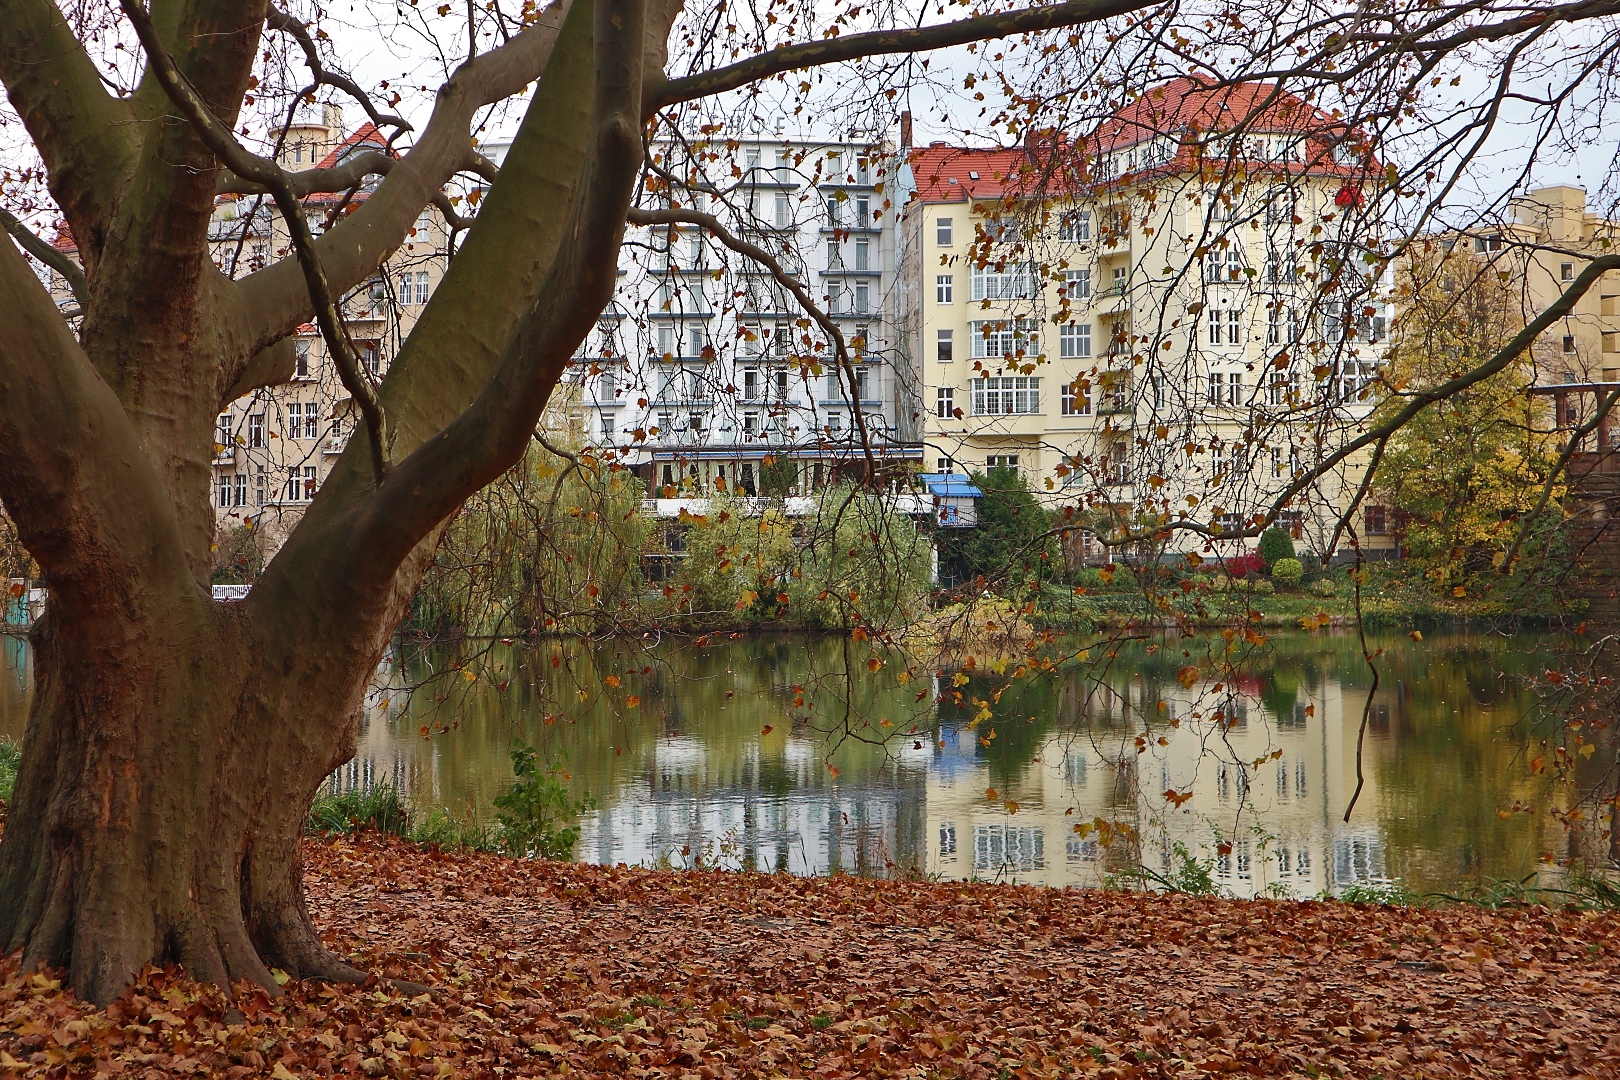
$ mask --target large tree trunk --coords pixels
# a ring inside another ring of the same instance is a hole
[[[180,962],[195,977],[224,984],[245,979],[273,989],[272,965],[294,976],[364,977],[320,945],[302,897],[299,844],[306,807],[325,775],[353,754],[360,696],[376,656],[322,657],[320,670],[269,671],[242,607],[195,598],[162,605],[136,625],[83,627],[49,612],[35,633],[36,689],[25,742],[28,749],[0,849],[0,938],[8,952],[21,947],[25,963],[67,967],[77,992],[95,1002],[110,1001],[145,963]],[[334,701],[331,689],[345,674],[353,690]]]

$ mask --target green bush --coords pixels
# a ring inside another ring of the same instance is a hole
[[[1263,533],[1258,542],[1258,554],[1268,567],[1274,567],[1280,561],[1286,559],[1291,560],[1295,558],[1295,549],[1289,532],[1283,528],[1274,526]]]
[[[516,780],[508,791],[493,800],[499,810],[496,843],[507,854],[553,859],[570,858],[580,830],[575,823],[580,815],[594,808],[596,802],[588,795],[576,801],[572,798],[566,784],[567,777],[559,763],[551,763],[541,770],[537,750],[520,740],[515,741],[510,753]]]
[[[1309,591],[1315,595],[1325,598],[1330,598],[1336,596],[1338,589],[1336,581],[1329,577],[1322,577],[1310,583]]]
[[[1299,560],[1291,557],[1277,559],[1271,566],[1271,574],[1272,580],[1280,589],[1295,589],[1302,581],[1304,572],[1303,566]]]
[[[12,798],[20,764],[21,750],[20,744],[8,738],[0,737],[0,802],[9,803]]]
[[[357,790],[334,795],[319,795],[311,805],[306,821],[305,832],[331,835],[346,835],[372,828],[383,833],[405,837],[410,835],[410,812],[405,803],[391,787],[378,787],[368,790]]]

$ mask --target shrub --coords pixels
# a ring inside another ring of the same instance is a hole
[[[19,743],[6,737],[0,737],[0,802],[10,803],[12,797],[20,763],[21,747]]]
[[[1326,598],[1334,597],[1338,591],[1337,583],[1332,578],[1322,577],[1310,583],[1309,591],[1315,595]]]
[[[1303,579],[1304,571],[1302,563],[1297,559],[1289,557],[1279,559],[1272,564],[1271,573],[1272,580],[1279,588],[1288,589],[1296,588]]]
[[[541,770],[536,749],[519,740],[515,741],[510,753],[516,780],[508,791],[493,800],[499,809],[496,844],[508,854],[554,859],[570,858],[580,831],[574,821],[596,805],[588,794],[576,801],[572,798],[566,784],[567,777],[560,764],[553,761]]]
[[[1274,526],[1263,533],[1258,542],[1257,554],[1267,567],[1274,567],[1281,559],[1295,559],[1295,549],[1289,532],[1283,528]]]
[[[1267,565],[1259,555],[1251,551],[1242,555],[1224,560],[1222,564],[1225,570],[1234,578],[1244,578],[1250,576],[1263,576]]]
[[[318,796],[311,805],[306,821],[306,832],[333,835],[348,835],[371,827],[380,832],[404,837],[410,834],[410,815],[408,807],[391,787],[378,787],[367,790],[356,790],[334,795]]]
[[[442,849],[490,852],[497,850],[494,831],[471,814],[465,819],[458,818],[443,807],[436,807],[427,817],[412,829],[410,837],[415,844],[434,845]]]

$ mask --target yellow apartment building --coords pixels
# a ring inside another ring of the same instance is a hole
[[[1183,77],[1152,90],[1080,140],[1051,134],[1012,148],[970,149],[936,143],[910,150],[902,230],[901,321],[925,392],[924,462],[940,472],[1012,467],[1052,503],[1111,513],[1115,527],[1186,517],[1232,529],[1246,524],[1313,462],[1361,429],[1389,323],[1385,278],[1371,270],[1377,222],[1370,220],[1371,150],[1357,135],[1292,95],[1258,83],[1217,88]],[[1326,475],[1293,499],[1283,516],[1300,538],[1326,544],[1337,512],[1360,477],[1353,465]],[[1203,541],[1185,536],[1173,550],[1197,550]]]

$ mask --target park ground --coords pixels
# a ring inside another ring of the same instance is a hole
[[[432,987],[428,993],[376,980],[364,987],[290,983],[278,999],[242,987],[234,1000],[168,971],[149,972],[127,997],[100,1011],[76,1001],[50,974],[20,975],[13,957],[0,972],[0,1074],[45,1076],[372,1077],[624,1076],[629,1077],[1187,1077],[1229,1074],[1285,1077],[1620,1076],[1620,916],[1550,909],[1411,908],[1324,902],[1237,901],[1017,886],[610,868],[436,852],[389,838],[363,837],[308,842],[306,878],[312,912],[331,946],[379,974]]]

